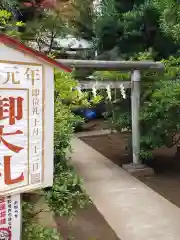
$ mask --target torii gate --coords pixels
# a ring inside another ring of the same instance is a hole
[[[161,62],[145,61],[110,61],[88,60],[62,59],[58,59],[58,61],[68,66],[75,68],[82,68],[95,70],[100,71],[109,70],[113,71],[114,70],[132,71],[131,77],[131,81],[108,81],[98,82],[97,87],[99,89],[104,89],[108,86],[111,88],[120,88],[120,84],[123,84],[126,89],[131,87],[131,107],[132,129],[132,141],[133,163],[133,167],[137,167],[141,165],[140,154],[140,128],[139,124],[140,104],[140,89],[141,71],[164,71],[164,66]],[[80,85],[81,85],[82,89],[91,89],[96,82],[92,80],[89,81],[85,80],[83,81],[79,81]]]

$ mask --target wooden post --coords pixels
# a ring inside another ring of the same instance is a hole
[[[132,84],[131,95],[131,104],[132,122],[132,144],[133,160],[133,164],[141,164],[139,154],[140,156],[140,130],[139,123],[140,105],[140,71],[138,70],[134,70],[131,77]]]

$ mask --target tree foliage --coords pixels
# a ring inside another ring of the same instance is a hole
[[[94,13],[92,5],[93,4],[91,0],[87,0],[86,3],[87,4],[82,4],[82,1],[80,0],[74,0],[72,4],[72,12],[71,17],[68,18],[68,22],[69,22],[73,32],[76,36],[79,36],[84,39],[89,40],[91,41],[93,37],[95,37],[94,33],[93,24]]]
[[[16,1],[18,0],[10,0],[12,1],[6,0],[1,0],[0,5],[0,9],[6,10],[13,11],[13,8],[15,8],[18,2]]]
[[[121,1],[121,2],[114,0],[102,0],[102,10],[101,14],[97,18],[95,24],[97,36],[97,45],[100,51],[110,50],[116,46],[117,46],[119,50],[121,55],[131,56],[135,52],[141,52],[146,50],[151,47],[156,52],[159,59],[163,57],[167,57],[171,54],[175,54],[179,46],[178,42],[174,42],[172,34],[167,34],[167,23],[170,27],[169,17],[166,16],[168,12],[172,14],[172,8],[177,14],[179,7],[178,3],[173,8],[173,0],[167,0],[165,5],[164,1],[156,1],[154,0],[150,1],[146,0],[132,1]],[[178,20],[174,16],[174,20],[178,24]],[[169,10],[169,5],[171,7]]]
[[[26,31],[22,34],[22,38],[32,47],[37,49],[39,51],[43,51],[47,53],[48,54],[55,53],[55,51],[58,52],[58,44],[56,41],[59,37],[63,37],[67,31],[67,27],[65,26],[59,13],[56,13],[52,11],[49,11],[44,13],[41,17],[41,19],[37,18],[36,18],[32,21],[27,21],[26,24]]]
[[[34,213],[33,203],[32,205],[30,202],[24,201],[22,205],[23,215],[23,220],[22,225],[23,223],[22,233],[21,238],[22,236],[22,240],[62,240],[60,237],[58,232],[54,229],[46,227],[44,227],[37,223],[36,216],[38,214]]]
[[[32,8],[30,7],[37,8],[54,8],[56,5],[56,0],[16,0],[17,2],[26,7]]]
[[[12,12],[10,12],[6,10],[2,9],[1,11],[0,9],[0,31],[3,32],[4,32],[9,35],[17,37],[20,37],[21,34],[17,31],[18,28],[24,26],[24,23],[20,21],[15,21],[11,13]]]

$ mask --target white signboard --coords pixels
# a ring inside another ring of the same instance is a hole
[[[18,240],[20,239],[21,227],[21,210],[20,199],[20,195],[12,195],[14,196],[2,197],[0,199],[0,239],[3,240]]]
[[[43,79],[43,66],[36,64],[36,65],[24,63],[18,64],[0,62],[0,195],[2,196],[14,193],[20,193],[25,191],[43,187],[44,175],[45,166],[44,161],[44,109],[46,97],[45,94],[45,79]],[[54,103],[50,103],[52,107]],[[49,169],[49,171],[53,171],[53,169]]]

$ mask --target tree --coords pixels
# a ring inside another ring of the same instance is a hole
[[[91,0],[87,0],[86,3],[87,4],[82,4],[82,0],[75,0],[72,5],[73,12],[72,16],[73,17],[69,19],[70,25],[73,28],[74,32],[75,35],[87,40],[92,41],[93,37],[95,37],[93,27],[93,19],[94,17],[93,4]]]
[[[37,48],[37,50],[42,51],[44,51],[49,54],[53,52],[56,49],[58,52],[58,44],[55,40],[60,37],[64,36],[67,31],[68,30],[61,17],[59,14],[53,11],[49,11],[44,13],[44,16],[41,17],[41,22],[38,18],[33,20],[34,21],[29,21],[26,23],[26,27],[27,31],[24,32],[23,36],[22,36],[25,41],[33,47]]]
[[[9,35],[13,36],[20,37],[20,33],[17,31],[18,27],[21,27],[25,24],[22,22],[15,21],[10,12],[6,10],[0,10],[0,31],[4,32]]]
[[[102,12],[96,17],[94,29],[95,28],[97,43],[97,48],[99,49],[99,53],[103,53],[105,51],[109,51],[116,47],[119,49],[119,55],[126,57],[130,56],[134,53],[152,48],[157,53],[156,57],[160,58],[164,57],[168,57],[172,53],[176,53],[179,46],[179,42],[174,42],[172,34],[167,34],[167,32],[163,26],[163,17],[166,12],[172,12],[172,6],[169,10],[169,6],[173,4],[174,0],[168,0],[166,5],[163,0],[158,1],[154,0],[150,1],[146,0],[131,0],[127,1],[107,0],[103,0],[101,4]],[[178,22],[178,18],[177,20],[174,13],[174,21]],[[176,8],[180,8],[178,4],[176,4]],[[166,27],[168,22],[166,21]],[[169,29],[171,28],[169,24]],[[178,25],[175,27],[178,28]]]
[[[26,1],[22,0],[18,0],[18,2],[27,7],[40,8],[54,8],[56,5],[56,0],[28,0]]]
[[[10,1],[8,0],[1,0],[0,5],[0,9],[12,10],[12,9],[17,3],[17,1],[15,0]]]
[[[161,26],[164,32],[168,37],[171,35],[175,42],[179,43],[180,37],[180,4],[176,3],[176,1],[172,1],[172,4],[169,4],[168,8],[165,9],[162,15],[160,20],[161,24]]]
[[[18,0],[19,4],[19,11],[17,15],[18,20],[27,23],[24,27],[19,28],[19,30],[22,34],[21,35],[22,39],[30,46],[34,48],[39,51],[43,51],[50,54],[55,50],[60,51],[57,40],[56,42],[55,39],[64,36],[67,31],[67,24],[61,15],[57,8],[55,0],[25,0],[27,1],[22,0]]]

